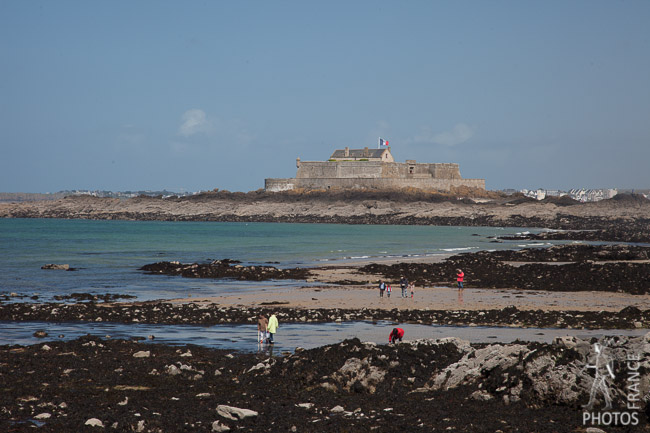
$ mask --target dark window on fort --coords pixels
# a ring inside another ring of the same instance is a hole
[[[416,167],[412,166],[409,166],[409,174],[413,174],[414,172],[414,168]]]

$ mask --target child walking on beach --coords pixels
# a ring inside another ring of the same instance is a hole
[[[411,298],[413,299],[414,295],[414,284],[412,281],[409,285]]]
[[[392,289],[390,284],[387,284],[386,287],[387,297],[390,298],[391,293]]]

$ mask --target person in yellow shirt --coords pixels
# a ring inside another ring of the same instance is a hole
[[[274,344],[274,335],[279,327],[278,319],[277,318],[275,314],[272,314],[269,319],[269,321],[267,327],[270,336],[269,339],[269,344]]]

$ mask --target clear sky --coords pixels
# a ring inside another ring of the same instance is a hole
[[[397,161],[458,162],[464,178],[486,178],[488,189],[600,187],[650,188],[650,1],[579,0],[523,1],[76,1],[0,0],[0,192],[52,192],[68,189],[143,190],[206,190],[217,188],[241,192],[261,188],[266,177],[295,177],[295,160],[326,160],[335,148],[376,147],[378,137],[387,138]]]

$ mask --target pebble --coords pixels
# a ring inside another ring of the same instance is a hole
[[[101,427],[103,428],[104,426],[102,421],[96,418],[89,418],[85,423],[85,425],[87,425],[95,427]]]

